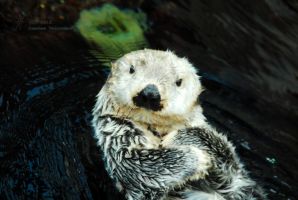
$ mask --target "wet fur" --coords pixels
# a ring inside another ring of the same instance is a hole
[[[202,88],[194,67],[184,58],[179,58],[170,51],[142,50],[125,55],[113,64],[111,75],[97,97],[97,101],[93,111],[93,126],[95,130],[95,136],[98,140],[98,144],[101,148],[106,165],[106,168],[119,190],[123,192],[128,199],[190,199],[207,200],[233,199],[238,200],[243,199],[247,200],[262,199],[266,198],[262,190],[248,175],[235,152],[233,145],[229,142],[225,136],[217,132],[208,125],[202,113],[202,109],[197,100]],[[156,84],[162,96],[163,111],[155,112],[136,107],[130,99],[148,83]],[[138,74],[134,76],[128,73],[131,64],[135,67]],[[183,77],[183,84],[181,88],[175,88],[175,81]]]

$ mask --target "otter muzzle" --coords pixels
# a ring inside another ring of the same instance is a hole
[[[157,111],[161,110],[162,108],[161,103],[160,105],[161,99],[160,94],[157,87],[155,85],[151,84],[149,84],[140,92],[134,97],[133,96],[133,101],[136,106],[145,108],[150,110]]]

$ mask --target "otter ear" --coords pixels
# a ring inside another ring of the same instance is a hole
[[[110,65],[111,65],[111,69],[114,70],[115,70],[116,65],[115,62],[111,62]]]
[[[111,62],[111,74],[116,71],[117,71],[118,66],[117,66],[116,62]]]

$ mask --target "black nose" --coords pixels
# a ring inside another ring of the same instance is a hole
[[[141,107],[155,111],[161,110],[162,108],[161,103],[160,105],[161,98],[158,89],[155,85],[151,84],[148,84],[143,90],[136,95],[138,96],[133,97],[133,101],[136,106]]]

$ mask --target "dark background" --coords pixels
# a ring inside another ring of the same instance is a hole
[[[111,1],[122,8],[140,9],[147,13],[149,28],[146,35],[151,48],[174,50],[178,55],[187,57],[199,70],[206,90],[202,95],[200,100],[209,121],[228,136],[237,147],[237,151],[253,177],[265,187],[271,199],[298,199],[298,139],[298,2],[294,0],[224,0],[180,0],[164,1],[160,0],[130,1]],[[97,59],[89,53],[89,47],[81,36],[72,30],[72,26],[78,18],[80,10],[100,5],[104,1],[78,1],[74,0],[56,1],[34,1],[30,0],[18,1],[0,0],[0,7],[0,199],[120,199],[120,195],[114,190],[111,182],[103,168],[98,149],[92,137],[92,130],[90,126],[91,110],[94,104],[95,96],[103,84],[108,72]],[[42,25],[47,29],[38,31],[29,28],[36,25]],[[51,25],[64,28],[64,30],[48,30]]]

